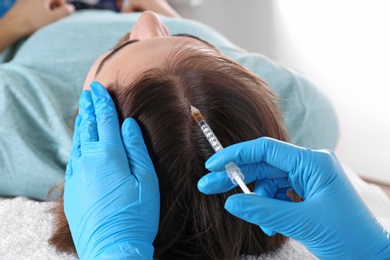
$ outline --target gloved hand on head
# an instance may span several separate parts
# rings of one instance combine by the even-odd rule
[[[158,181],[154,168],[145,145],[141,131],[134,119],[129,118],[124,121],[121,130],[115,106],[106,89],[97,82],[92,82],[90,91],[83,91],[80,100],[80,114],[77,116],[72,150],[65,177],[64,202],[64,208],[76,249],[80,259],[93,259],[98,258],[119,259],[123,257],[128,257],[132,259],[152,259],[154,251],[152,244],[157,233],[159,220],[160,200]]]
[[[390,234],[381,226],[361,199],[347,177],[334,154],[330,151],[320,150],[316,151],[299,147],[269,138],[260,138],[253,140],[233,145],[213,155],[206,163],[206,167],[212,172],[202,178],[198,183],[198,187],[201,192],[208,194],[220,193],[233,188],[223,168],[226,164],[233,161],[240,167],[244,174],[246,183],[257,181],[255,190],[256,194],[239,194],[230,196],[226,202],[225,207],[231,214],[262,227],[268,234],[277,232],[299,241],[315,255],[321,259],[390,259]],[[283,193],[289,185],[305,200],[294,204]]]

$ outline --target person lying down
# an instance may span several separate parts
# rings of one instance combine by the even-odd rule
[[[0,196],[23,196],[39,200],[46,200],[48,190],[62,182],[70,151],[73,124],[78,108],[77,102],[84,79],[84,88],[88,88],[90,82],[96,80],[108,89],[115,101],[121,121],[127,117],[133,117],[140,125],[158,176],[161,195],[161,211],[158,235],[154,242],[156,259],[186,258],[229,259],[245,255],[259,255],[277,250],[288,240],[279,234],[268,238],[259,228],[230,215],[223,208],[226,197],[241,190],[217,195],[207,196],[199,192],[196,186],[198,180],[207,173],[203,163],[214,153],[192,118],[188,102],[200,109],[223,146],[264,136],[270,137],[313,148],[334,148],[338,135],[336,116],[330,103],[316,87],[300,74],[259,54],[248,53],[240,49],[206,25],[185,19],[159,16],[152,12],[121,14],[105,11],[76,12],[68,17],[42,28],[28,38],[2,53],[3,62],[0,66],[0,86],[3,124],[1,144],[1,169]],[[56,229],[50,241],[59,251],[74,252],[74,247],[60,199],[53,211],[56,217]],[[130,28],[132,32],[125,35],[114,49],[97,58]],[[284,191],[273,196],[289,200]],[[250,190],[256,189],[252,183]]]
[[[156,259],[234,259],[244,255],[258,255],[277,250],[287,239],[280,234],[270,237],[264,234],[259,227],[241,220],[229,214],[223,207],[225,201],[230,194],[240,192],[236,190],[208,197],[197,190],[197,181],[206,173],[205,162],[214,152],[193,119],[190,112],[188,102],[200,109],[224,147],[232,144],[265,136],[287,141],[288,138],[276,97],[262,80],[240,65],[224,56],[212,45],[196,37],[185,35],[171,36],[155,14],[146,11],[140,16],[131,33],[125,35],[113,49],[100,57],[91,68],[85,81],[84,88],[88,88],[90,82],[96,80],[106,87],[115,101],[121,122],[128,117],[133,117],[141,127],[147,147],[158,175],[161,198],[161,208],[159,228],[154,244]],[[50,241],[59,251],[75,252],[70,233],[63,210],[63,202],[59,201],[55,209],[57,229]],[[286,194],[277,194],[285,199],[289,199]]]

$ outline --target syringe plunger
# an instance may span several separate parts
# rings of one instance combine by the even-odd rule
[[[228,176],[233,184],[238,184],[243,191],[243,192],[247,194],[251,194],[253,192],[251,192],[243,181],[244,180],[244,176],[240,169],[235,163],[231,162],[226,165],[225,166],[226,171]]]

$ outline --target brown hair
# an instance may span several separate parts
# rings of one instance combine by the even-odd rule
[[[223,207],[228,196],[241,191],[236,189],[218,195],[204,195],[197,190],[197,181],[208,172],[204,166],[206,161],[214,152],[191,116],[189,102],[200,110],[224,147],[235,143],[266,136],[287,141],[287,135],[283,125],[281,113],[277,105],[276,98],[263,81],[240,65],[216,53],[196,50],[188,50],[184,48],[175,52],[167,58],[163,66],[146,71],[139,76],[136,81],[124,86],[118,83],[108,87],[116,104],[121,123],[126,116],[135,118],[142,130],[147,147],[159,179],[161,202],[160,220],[158,233],[154,243],[156,259],[235,259],[243,255],[257,255],[278,249],[287,239],[279,234],[269,237],[263,233],[259,227],[246,222],[231,215]],[[56,205],[57,231],[49,241],[62,251],[74,250],[69,230],[63,211],[63,205],[61,201]]]

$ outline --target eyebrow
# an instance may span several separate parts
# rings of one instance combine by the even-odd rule
[[[211,48],[216,51],[219,52],[219,50],[212,44],[198,37],[191,34],[185,33],[177,33],[179,34],[174,34],[170,36],[186,37],[194,39],[199,41],[203,43]]]
[[[131,44],[140,41],[138,40],[130,40],[114,48],[100,63],[96,71],[95,76],[96,77],[103,67],[103,65],[119,51],[123,48]]]
[[[119,45],[117,44],[114,48],[100,63],[96,71],[95,76],[96,77],[102,69],[105,63],[117,53],[122,49],[127,46],[131,44],[139,41],[138,39],[134,39],[134,40],[127,41],[124,43]],[[219,51],[215,46],[204,40],[196,36],[190,34],[184,33],[180,33],[178,34],[174,34],[170,36],[186,37],[194,39],[199,41],[208,46],[214,50]],[[127,36],[130,34],[128,32],[124,37],[123,36],[119,42],[120,42]]]

